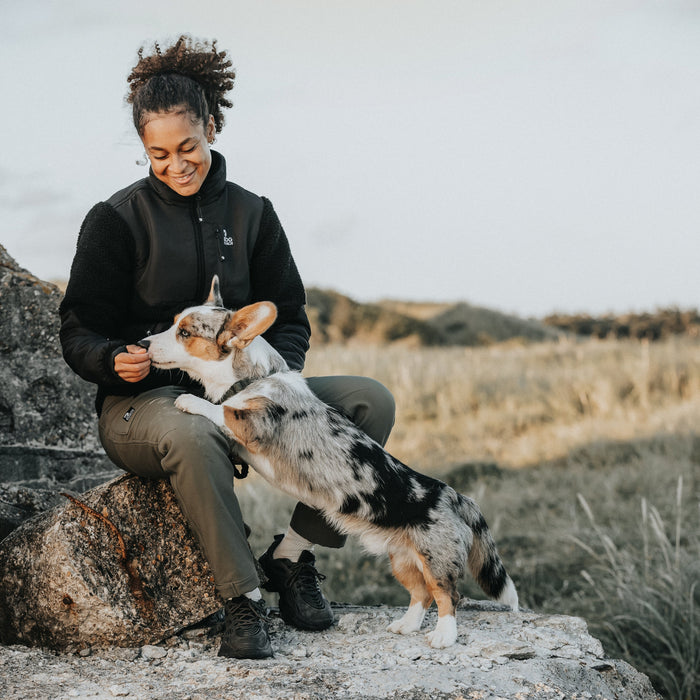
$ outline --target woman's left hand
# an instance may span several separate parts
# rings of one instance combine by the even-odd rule
[[[125,381],[132,383],[140,381],[149,374],[151,362],[148,352],[145,348],[135,345],[127,345],[127,352],[116,355],[114,361],[114,368],[119,377]]]

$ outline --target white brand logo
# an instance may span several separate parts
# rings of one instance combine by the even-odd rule
[[[233,238],[227,235],[227,231],[223,228],[223,239],[224,245],[231,246],[233,246],[234,243]]]

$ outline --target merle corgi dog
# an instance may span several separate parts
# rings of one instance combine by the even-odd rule
[[[505,569],[478,504],[438,480],[416,472],[386,452],[343,415],[316,398],[299,372],[289,370],[283,358],[260,336],[277,318],[274,304],[262,301],[233,312],[223,307],[216,276],[205,304],[183,310],[168,330],[143,340],[155,367],[181,369],[203,384],[206,399],[185,393],[175,401],[180,410],[209,417],[234,443],[239,456],[274,486],[323,513],[342,532],[358,536],[366,549],[375,554],[388,553],[395,578],[411,593],[407,612],[387,627],[391,632],[406,634],[418,631],[433,600],[438,604],[438,623],[427,635],[430,646],[440,648],[452,645],[457,639],[455,611],[460,597],[455,584],[467,568],[487,595],[517,611],[518,599],[514,584]]]

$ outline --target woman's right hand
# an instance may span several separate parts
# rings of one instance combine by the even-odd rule
[[[122,352],[115,356],[114,363],[114,368],[119,377],[125,381],[132,383],[140,381],[149,374],[151,362],[148,352],[145,348],[135,345],[126,345],[127,352]]]

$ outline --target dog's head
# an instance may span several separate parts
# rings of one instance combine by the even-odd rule
[[[149,350],[153,366],[163,369],[178,368],[201,375],[202,363],[222,361],[230,356],[233,350],[244,350],[257,337],[268,329],[275,321],[277,314],[275,305],[270,302],[259,302],[234,311],[224,308],[219,289],[218,277],[214,275],[208,299],[202,305],[185,309],[175,317],[173,325],[166,331],[143,339],[140,343]]]

